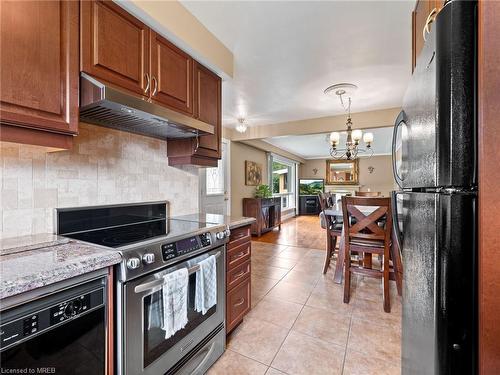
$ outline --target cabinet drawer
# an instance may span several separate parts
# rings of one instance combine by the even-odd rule
[[[251,289],[250,278],[248,278],[234,288],[234,289],[227,293],[226,304],[226,320],[227,326],[226,330],[229,332],[237,325],[242,321],[244,315],[250,310],[251,306]]]
[[[251,242],[248,242],[227,251],[226,258],[226,268],[227,272],[233,269],[237,266],[241,264],[250,259],[251,255]]]
[[[227,272],[226,282],[227,290],[230,290],[238,284],[244,279],[250,277],[251,271],[251,263],[249,259],[247,261]]]
[[[230,239],[228,244],[228,248],[230,249],[240,245],[243,243],[251,240],[250,225],[242,227],[233,229],[231,232]]]

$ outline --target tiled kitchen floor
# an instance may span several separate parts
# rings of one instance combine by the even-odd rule
[[[382,289],[379,280],[353,277],[350,304],[343,304],[343,286],[332,282],[334,262],[326,275],[321,275],[324,258],[324,250],[270,244],[261,242],[252,242],[252,310],[245,318],[244,322],[230,335],[226,352],[210,370],[208,374],[305,374],[309,375],[316,374],[368,374],[373,375],[400,374],[401,306],[395,284],[391,281],[391,314],[385,313],[382,306]]]

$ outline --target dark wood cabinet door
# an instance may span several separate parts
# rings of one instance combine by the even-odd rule
[[[214,134],[200,137],[199,144],[196,154],[216,158],[221,158],[221,124],[222,120],[221,111],[221,79],[215,74],[201,65],[195,62],[194,67],[194,85],[195,93],[194,97],[195,101],[194,116],[200,120],[214,126],[215,130]]]
[[[151,36],[151,93],[153,100],[179,111],[189,114],[193,114],[193,60],[190,56],[156,33],[152,31]]]
[[[422,49],[424,44],[423,33],[423,29],[430,11],[431,5],[429,0],[418,0],[412,15],[412,40],[413,47],[412,56],[412,72],[416,65],[416,62],[418,57]]]
[[[232,330],[242,321],[244,316],[251,310],[251,279],[247,278],[242,282],[227,293],[226,298],[226,332],[228,333]]]
[[[78,32],[79,14],[78,3],[71,1],[0,1],[0,43],[1,47],[0,60],[1,89],[0,94],[0,114],[2,125],[17,125],[37,129],[45,129],[52,132],[74,134],[78,128],[78,98],[79,80],[78,57]],[[22,141],[23,136],[18,134],[18,141]]]
[[[432,19],[434,19],[444,5],[444,0],[418,0],[412,15],[412,72],[415,68],[418,57],[420,54],[425,42],[423,30],[429,18],[431,19],[430,28],[432,24]]]
[[[81,1],[81,70],[90,75],[139,94],[149,96],[148,87],[148,77],[150,69],[149,62],[149,45],[150,29],[140,21],[125,11],[117,5],[110,1]]]

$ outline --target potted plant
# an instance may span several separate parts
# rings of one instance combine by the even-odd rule
[[[269,185],[261,184],[256,187],[255,196],[255,198],[270,198],[272,197],[272,193]]]

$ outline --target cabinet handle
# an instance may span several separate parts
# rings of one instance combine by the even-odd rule
[[[248,272],[244,270],[243,270],[234,275],[234,278],[239,278],[239,277],[244,275],[244,274]]]
[[[243,251],[235,255],[232,259],[234,260],[238,259],[242,257],[247,253]]]
[[[426,40],[426,33],[430,33],[429,25],[434,21],[437,15],[438,11],[438,9],[437,8],[433,8],[429,14],[427,18],[424,26],[422,31],[422,35],[425,42]]]
[[[242,305],[245,301],[245,299],[243,298],[241,298],[238,300],[239,301],[232,305],[235,307]]]
[[[153,96],[155,96],[157,92],[158,87],[158,83],[156,77],[154,76],[152,76],[152,81],[154,84],[152,95]]]
[[[146,86],[144,90],[144,94],[147,94],[150,88],[150,77],[148,73],[145,73],[145,77],[146,81],[147,81]]]

